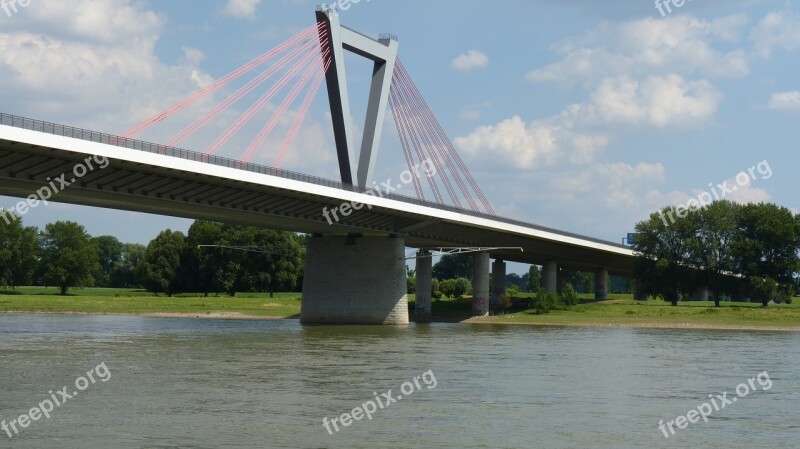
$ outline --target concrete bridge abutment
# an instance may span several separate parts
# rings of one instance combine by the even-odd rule
[[[400,237],[313,236],[308,241],[305,265],[300,320],[302,324],[376,324],[404,325],[409,323],[407,293],[404,238]]]

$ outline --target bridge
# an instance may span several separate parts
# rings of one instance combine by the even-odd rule
[[[277,49],[285,52],[275,71],[266,70],[165,144],[151,143],[133,137],[166,118],[282,52],[273,50],[119,136],[0,113],[0,195],[23,197],[20,207],[37,199],[45,186],[52,192],[50,201],[265,227],[312,234],[307,247],[301,314],[302,323],[405,324],[409,322],[406,291],[405,248],[416,248],[417,276],[416,321],[430,320],[431,249],[446,247],[474,248],[473,315],[482,316],[498,305],[503,289],[507,261],[543,265],[543,286],[551,292],[557,289],[560,267],[595,273],[595,295],[599,300],[607,297],[609,274],[633,277],[634,254],[630,248],[603,240],[496,216],[400,63],[396,58],[398,39],[387,34],[375,39],[341,26],[335,13],[317,10],[317,24]],[[304,114],[297,115],[272,167],[248,162],[277,121],[271,118],[241,158],[233,159],[213,154],[255,114],[253,106],[203,153],[178,148],[175,144],[240,98],[281,68],[286,69],[279,83],[298,82],[272,117],[281,117],[304,87],[308,89],[300,111],[307,107],[324,78],[327,87],[341,181],[321,178],[280,169],[280,164],[299,129]],[[391,109],[408,163],[408,183],[414,183],[417,198],[379,189],[373,179],[386,109]],[[354,152],[343,54],[345,50],[374,61],[374,69],[360,154]],[[103,169],[76,171],[77,166],[93,161],[105,161]],[[256,102],[263,107],[279,90],[273,86]],[[489,271],[497,288],[489,290]],[[62,189],[53,183],[61,174]],[[310,47],[308,37],[313,34],[315,41]],[[446,193],[453,204],[444,203]],[[297,65],[287,68],[294,57]]]

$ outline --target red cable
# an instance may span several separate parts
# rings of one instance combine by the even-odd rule
[[[225,76],[174,104],[168,108],[137,125],[120,134],[120,137],[126,138],[130,138],[136,135],[155,124],[221,88],[270,59],[295,43],[309,36],[319,29],[319,23],[304,30],[275,48],[257,57]]]
[[[410,172],[414,173],[413,181],[417,197],[424,200],[425,199],[419,179],[416,175],[418,172],[414,170],[414,159],[405,137],[404,132],[399,124],[399,118],[397,114],[394,98],[390,90],[389,103],[389,108],[392,114],[394,121],[401,143],[406,161]]]
[[[272,131],[301,90],[307,84],[308,80],[319,65],[319,61],[315,60],[307,69],[289,94],[274,112],[271,117],[262,128],[256,137],[247,148],[240,159],[244,161],[249,162],[257,150]],[[316,55],[316,51],[313,51],[310,56]]]
[[[422,145],[422,150],[428,154],[428,159],[434,163],[439,178],[441,179],[453,202],[457,207],[461,207],[460,201],[454,191],[445,171],[442,168],[438,154],[434,154],[430,149],[431,145],[426,135],[419,116],[413,107],[412,101],[408,89],[402,77],[398,77],[398,93],[403,98],[407,108],[408,115],[411,119],[412,126],[416,129],[421,141],[428,145]]]
[[[400,70],[400,78],[405,80],[407,88],[411,93],[414,103],[414,108],[416,115],[420,117],[420,122],[429,135],[433,143],[432,147],[439,155],[446,166],[452,177],[455,181],[468,204],[471,209],[477,211],[479,209],[472,197],[462,179],[457,169],[453,164],[448,156],[446,149],[449,144],[449,139],[442,139],[436,132],[431,122],[431,118],[425,113],[425,107],[420,101],[416,87],[410,79],[404,77],[404,72]],[[456,204],[460,207],[460,203]]]
[[[390,92],[394,98],[401,124],[403,128],[408,140],[413,147],[421,163],[426,160],[416,135],[416,131],[412,126],[410,117],[408,115],[408,109],[400,94],[400,88],[396,83]],[[444,204],[443,198],[436,181],[432,176],[426,176],[428,183],[435,198],[438,204]]]
[[[216,153],[232,136],[238,132],[243,125],[251,120],[255,114],[261,110],[271,99],[278,92],[301,70],[316,53],[316,51],[311,51],[301,60],[295,64],[291,70],[287,72],[284,76],[253,105],[244,113],[219,137],[212,143],[204,153],[210,155]]]
[[[494,210],[477,184],[463,160],[453,146],[443,129],[441,125],[434,115],[432,111],[422,97],[417,89],[417,94],[425,106],[426,113],[433,120],[440,135],[448,141],[448,148],[451,154],[457,163],[461,167],[464,174],[473,189],[478,195],[486,211],[492,215],[495,215]],[[410,80],[408,73],[399,59],[397,61],[398,69]]]
[[[280,168],[289,149],[295,140],[302,124],[307,116],[310,106],[318,91],[332,59],[328,58],[324,65],[323,70],[317,73],[311,86],[307,93],[283,142],[279,150],[278,155],[273,163],[273,167]]]
[[[399,84],[399,78],[393,77],[393,85],[391,91],[397,100],[398,110],[403,126],[406,130],[421,162],[425,160],[421,143],[417,135],[417,131],[411,119],[407,103],[401,94],[402,90]],[[444,204],[443,198],[433,177],[428,176],[429,183],[437,203]],[[436,166],[436,160],[432,160]]]
[[[222,102],[217,105],[201,117],[168,140],[165,144],[167,146],[176,146],[200,128],[241,99],[285,66],[299,55],[315,46],[314,42],[302,44],[279,60],[277,63],[259,75]]]

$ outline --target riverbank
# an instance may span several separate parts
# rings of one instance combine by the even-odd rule
[[[611,300],[596,302],[585,297],[581,303],[566,310],[555,310],[540,316],[528,310],[516,310],[504,315],[476,318],[470,316],[471,299],[445,299],[433,302],[432,311],[434,322],[455,322],[475,324],[529,325],[546,326],[592,326],[646,328],[800,331],[800,304],[772,304],[766,308],[754,303],[737,303],[725,302],[717,309],[712,302],[685,302],[676,307],[662,301],[637,302],[630,299],[630,295],[613,295]],[[273,297],[260,293],[245,293],[232,297],[225,296],[179,295],[174,297],[156,296],[141,290],[91,288],[72,291],[68,296],[58,296],[55,288],[23,287],[13,290],[0,290],[0,312],[102,314],[168,317],[240,319],[297,319],[300,312],[300,293],[275,293]],[[409,295],[410,309],[413,313],[414,295]]]

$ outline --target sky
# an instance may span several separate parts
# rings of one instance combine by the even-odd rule
[[[797,173],[800,144],[800,2],[780,0],[697,0],[657,5],[652,1],[507,0],[493,2],[466,0],[362,0],[339,12],[341,23],[366,34],[391,33],[399,37],[399,56],[498,215],[617,242],[659,207],[685,205],[691,199],[711,195],[741,202],[771,201],[800,213]],[[297,0],[32,0],[12,5],[0,0],[0,40],[0,111],[17,115],[119,134],[313,25],[316,2]],[[26,225],[40,226],[56,220],[77,220],[93,235],[113,235],[126,242],[146,243],[166,228],[186,231],[192,222],[185,219],[52,203],[29,211],[22,219]],[[324,84],[282,168],[335,179],[339,176]],[[397,133],[388,113],[375,179],[396,178],[406,167]],[[363,121],[371,65],[356,56],[348,56],[346,63],[355,127]],[[163,142],[214,103],[212,99],[143,133],[142,139]],[[200,151],[249,106],[239,103],[183,146]],[[237,158],[258,128],[246,127],[218,154]],[[270,165],[280,142],[268,140],[253,161]],[[288,128],[297,111],[291,108],[278,126]],[[17,198],[0,197],[0,207],[12,208]]]

